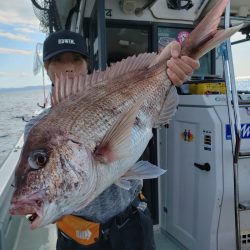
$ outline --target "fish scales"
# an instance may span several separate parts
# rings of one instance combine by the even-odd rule
[[[87,141],[100,141],[106,133],[108,129],[112,126],[122,112],[124,111],[134,103],[143,95],[145,102],[140,111],[147,115],[148,122],[159,115],[160,107],[161,103],[157,102],[164,99],[167,88],[171,85],[168,81],[168,85],[162,84],[162,80],[157,84],[158,78],[165,78],[167,82],[166,74],[164,77],[165,72],[163,75],[157,75],[157,77],[152,77],[152,80],[148,79],[137,83],[129,83],[112,88],[107,88],[107,93],[104,98],[100,100],[96,100],[92,105],[85,108],[84,111],[79,113],[78,116],[79,121],[74,123],[72,130],[73,133],[77,133],[82,138],[87,138]],[[96,93],[98,93],[98,88],[88,95],[90,99],[95,96]],[[80,129],[82,128],[81,121],[85,121],[84,130]],[[81,104],[82,107],[86,104]],[[93,117],[93,113],[95,114]],[[87,118],[91,117],[91,119]],[[145,120],[142,122],[146,122]]]
[[[43,119],[43,121],[32,132],[41,134],[41,128],[48,128],[53,125],[54,130],[68,131],[85,141],[87,146],[93,151],[96,146],[96,142],[100,142],[103,137],[117,119],[119,115],[134,103],[143,95],[145,102],[141,109],[141,112],[146,113],[148,121],[157,118],[166,92],[170,85],[170,82],[167,77],[164,64],[163,66],[154,70],[142,72],[137,78],[129,81],[117,81],[96,87],[85,97],[80,97],[71,102],[70,100],[58,105],[54,110],[51,110],[51,114]],[[158,100],[162,100],[159,104]]]

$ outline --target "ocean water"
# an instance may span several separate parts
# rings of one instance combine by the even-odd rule
[[[244,90],[250,91],[250,79],[239,79],[239,81],[238,79],[236,83],[237,83],[236,87],[237,85],[237,90],[241,91],[239,90],[246,91]]]
[[[1,166],[19,139],[23,132],[26,122],[22,120],[22,116],[27,121],[38,111],[42,109],[36,103],[43,105],[44,100],[43,95],[43,89],[30,90],[24,89],[22,90],[17,90],[0,92],[0,166]]]

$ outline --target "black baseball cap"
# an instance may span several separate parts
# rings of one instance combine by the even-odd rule
[[[83,36],[77,33],[66,30],[62,30],[57,32],[52,33],[48,36],[44,42],[43,49],[43,61],[45,61],[49,59],[58,54],[65,52],[75,52],[80,54],[87,58],[89,57],[89,56],[85,39]]]

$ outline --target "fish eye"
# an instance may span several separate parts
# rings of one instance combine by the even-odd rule
[[[46,156],[42,154],[37,154],[36,157],[36,161],[37,165],[42,166],[44,166],[47,161],[47,156]]]
[[[46,152],[39,150],[40,151],[36,151],[31,154],[28,159],[29,164],[32,169],[37,170],[42,167],[46,164],[48,160],[48,156]]]

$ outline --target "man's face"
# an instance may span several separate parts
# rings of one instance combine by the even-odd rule
[[[69,79],[75,75],[83,74],[87,74],[87,63],[86,61],[80,54],[72,52],[65,52],[55,56],[50,60],[45,62],[44,65],[48,75],[52,82],[54,82],[55,73],[59,77],[61,73],[64,75],[68,75]]]

